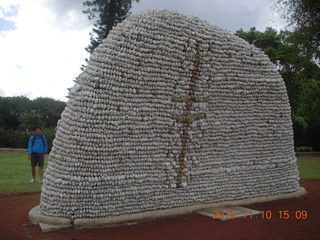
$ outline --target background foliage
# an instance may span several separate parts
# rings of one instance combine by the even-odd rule
[[[263,32],[258,31],[253,26],[249,31],[239,30],[234,34],[245,40],[249,43],[254,45],[264,51],[275,65],[285,82],[291,107],[294,133],[295,147],[305,146],[312,147],[313,150],[320,150],[320,70],[319,66],[312,55],[308,55],[304,54],[303,46],[297,44],[297,36],[294,32],[286,31],[280,31],[279,33],[274,29],[268,28]]]
[[[27,145],[29,137],[34,134],[34,127],[40,126],[48,141],[49,147],[50,148],[55,135],[55,130],[57,122],[60,118],[62,112],[65,107],[66,103],[49,98],[38,98],[34,100],[31,100],[23,96],[16,97],[0,97],[0,147],[27,148]]]
[[[93,53],[94,49],[101,43],[103,39],[105,39],[113,27],[117,24],[121,22],[130,15],[130,11],[132,6],[132,0],[86,0],[83,4],[86,8],[86,10],[82,12],[88,15],[88,19],[93,23],[93,28],[90,34],[90,43],[86,49],[89,53]],[[139,0],[134,1],[139,2]]]
[[[277,9],[282,15],[283,18],[287,20],[289,26],[293,31],[295,43],[301,46],[300,50],[301,50],[303,55],[316,59],[319,64],[320,52],[320,0],[278,0]]]

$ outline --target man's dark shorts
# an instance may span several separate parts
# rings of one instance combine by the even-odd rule
[[[31,166],[33,166],[33,167],[38,165],[39,167],[43,167],[44,163],[44,155],[40,153],[32,153],[31,156]]]

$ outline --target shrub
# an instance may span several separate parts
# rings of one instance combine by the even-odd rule
[[[298,152],[312,152],[312,147],[309,147],[303,146],[301,147],[297,147],[296,150]]]

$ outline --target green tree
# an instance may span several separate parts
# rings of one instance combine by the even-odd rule
[[[7,129],[16,129],[19,127],[20,123],[19,119],[25,111],[30,109],[31,107],[31,100],[30,100],[26,97],[22,96],[18,96],[16,97],[0,97],[0,128]]]
[[[41,114],[34,110],[31,111],[26,112],[21,116],[20,120],[21,124],[20,123],[20,128],[23,130],[29,131],[33,131],[36,126],[43,128],[45,124],[42,118]]]
[[[270,59],[277,67],[281,75],[285,82],[293,115],[297,115],[298,106],[301,102],[301,95],[303,91],[302,89],[307,86],[306,81],[318,80],[320,71],[319,68],[315,62],[301,54],[301,50],[294,40],[295,35],[288,31],[282,31],[279,33],[274,29],[268,28],[263,32],[258,31],[253,27],[247,32],[241,29],[234,34],[240,37],[264,51]]]
[[[65,102],[60,101],[52,99],[53,98],[44,98],[40,97],[35,99],[32,102],[32,109],[39,113],[41,117],[41,121],[43,121],[44,125],[44,127],[49,128],[54,128],[56,125],[58,120],[60,119],[62,111],[63,111],[66,105]]]
[[[294,31],[295,39],[296,43],[300,45],[302,54],[306,56],[313,57],[319,59],[320,55],[320,0],[278,0],[278,11],[282,13],[282,17],[286,19],[291,27],[293,27]]]
[[[117,24],[121,22],[130,14],[130,10],[132,6],[132,0],[88,0],[84,2],[84,6],[88,8],[82,13],[88,14],[88,19],[93,22],[93,29],[90,35],[90,43],[86,49],[91,54],[97,46],[102,42],[102,40],[106,38],[112,28]],[[140,0],[134,0],[137,2]]]
[[[54,137],[56,124],[60,117],[62,112],[66,106],[65,102],[59,101],[49,98],[38,98],[34,100],[30,100],[26,97],[22,96],[16,97],[0,97],[0,147],[11,147],[26,148],[29,138],[34,132],[34,127],[39,126],[43,128],[43,132],[46,134],[49,144],[51,144]]]
[[[264,32],[260,32],[253,28],[252,28],[247,32],[241,29],[236,32],[235,34],[264,51],[276,66],[285,82],[292,111],[292,117],[294,129],[295,141],[295,146],[311,146],[315,149],[320,150],[320,138],[314,135],[320,131],[320,83],[319,79],[320,73],[320,68],[310,56],[304,55],[295,38],[297,34],[287,31],[282,31],[279,33],[275,30],[271,28],[267,28]]]
[[[247,32],[242,29],[236,31],[235,35],[236,35],[247,41],[248,43],[252,44],[261,49],[265,52],[273,63],[277,63],[278,60],[279,62],[279,55],[278,57],[279,52],[277,51],[282,45],[282,41],[281,37],[274,28],[266,28],[265,32],[263,32],[257,31],[255,27],[253,27]]]

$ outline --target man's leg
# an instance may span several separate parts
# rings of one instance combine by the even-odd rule
[[[43,170],[44,160],[44,156],[45,155],[41,154],[39,156],[38,166],[39,168],[40,184],[44,183],[43,182]]]
[[[43,166],[39,166],[39,174],[41,180],[43,177]]]
[[[33,183],[35,182],[36,165],[36,158],[34,154],[32,154],[31,157],[31,162],[32,172],[31,170],[32,174],[32,178],[30,182]]]
[[[32,166],[32,178],[35,179],[35,177],[36,167],[34,166]]]

